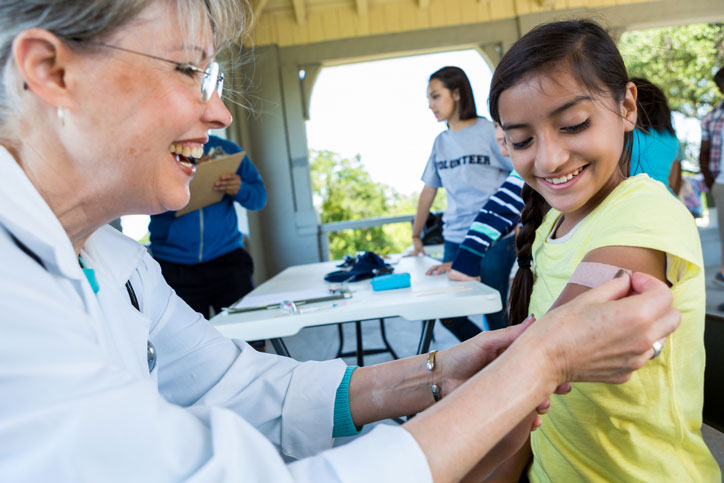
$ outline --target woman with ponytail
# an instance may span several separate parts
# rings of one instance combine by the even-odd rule
[[[720,481],[720,471],[701,437],[703,390],[704,269],[698,233],[693,218],[663,185],[642,174],[629,178],[633,133],[637,120],[637,90],[612,39],[600,26],[589,20],[559,22],[538,26],[513,45],[498,65],[491,82],[490,111],[494,120],[501,125],[514,166],[525,182],[521,227],[516,242],[519,269],[510,293],[510,321],[515,325],[530,315],[541,316],[551,309],[568,302],[624,270],[648,273],[667,284],[682,315],[682,325],[668,341],[654,343],[653,361],[624,384],[617,386],[594,383],[574,384],[571,394],[552,397],[551,411],[526,446],[499,469],[498,475],[509,474],[515,481],[533,457],[528,473],[529,481]]]
[[[458,67],[448,66],[435,71],[430,77],[428,85],[429,106],[439,122],[446,122],[448,128],[437,136],[422,176],[424,187],[419,197],[417,211],[412,229],[414,249],[412,255],[425,254],[420,236],[438,189],[445,188],[447,195],[447,207],[443,216],[444,262],[452,262],[459,253],[466,234],[480,208],[506,180],[512,167],[509,158],[502,154],[495,138],[496,128],[490,121],[482,117],[478,117],[471,85],[464,71]],[[502,236],[485,258],[479,257],[471,263],[470,274],[501,293],[501,311],[485,315],[489,329],[499,329],[508,326],[505,312],[510,271],[515,259],[513,236]],[[442,324],[461,341],[468,340],[480,332],[480,328],[466,317],[442,319]],[[436,267],[427,274],[437,274],[445,271]]]

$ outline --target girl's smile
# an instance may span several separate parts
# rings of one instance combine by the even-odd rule
[[[587,165],[581,167],[560,176],[543,178],[544,181],[552,186],[553,189],[561,189],[566,188],[570,186],[579,180],[579,176],[583,171]]]

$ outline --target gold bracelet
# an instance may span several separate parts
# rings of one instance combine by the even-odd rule
[[[437,350],[431,350],[428,354],[426,365],[426,369],[432,373],[436,366],[436,362],[435,358],[436,356]],[[433,382],[431,385],[431,391],[435,402],[438,402],[442,397],[439,385]]]

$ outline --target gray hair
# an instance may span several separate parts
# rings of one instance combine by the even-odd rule
[[[14,66],[11,53],[13,40],[20,33],[31,28],[45,29],[62,39],[71,43],[73,48],[82,49],[85,41],[96,40],[109,36],[131,22],[146,8],[154,2],[163,0],[0,0],[0,109],[0,128],[4,124],[13,108],[18,94],[18,80],[14,74]],[[207,21],[211,27],[217,52],[232,42],[241,40],[244,33],[248,16],[247,0],[165,0],[171,2],[175,1],[180,20],[185,24],[181,26],[187,33],[187,39],[204,29]]]

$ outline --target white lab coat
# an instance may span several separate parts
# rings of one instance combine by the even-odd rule
[[[334,398],[346,366],[340,360],[300,363],[291,359],[255,352],[245,342],[228,340],[178,298],[162,278],[159,267],[140,245],[107,226],[90,237],[81,253],[87,266],[94,269],[101,290],[95,295],[83,273],[61,224],[11,156],[0,148],[0,480],[16,482],[142,482],[189,481],[202,482],[251,481],[279,482],[288,481],[432,481],[425,456],[409,433],[397,426],[382,426],[347,445],[331,450]],[[149,338],[157,350],[157,368],[149,375],[146,350]],[[141,314],[132,306],[124,284],[130,279],[141,306]],[[46,269],[19,248],[10,233],[41,259]],[[279,453],[302,459],[286,465]]]

